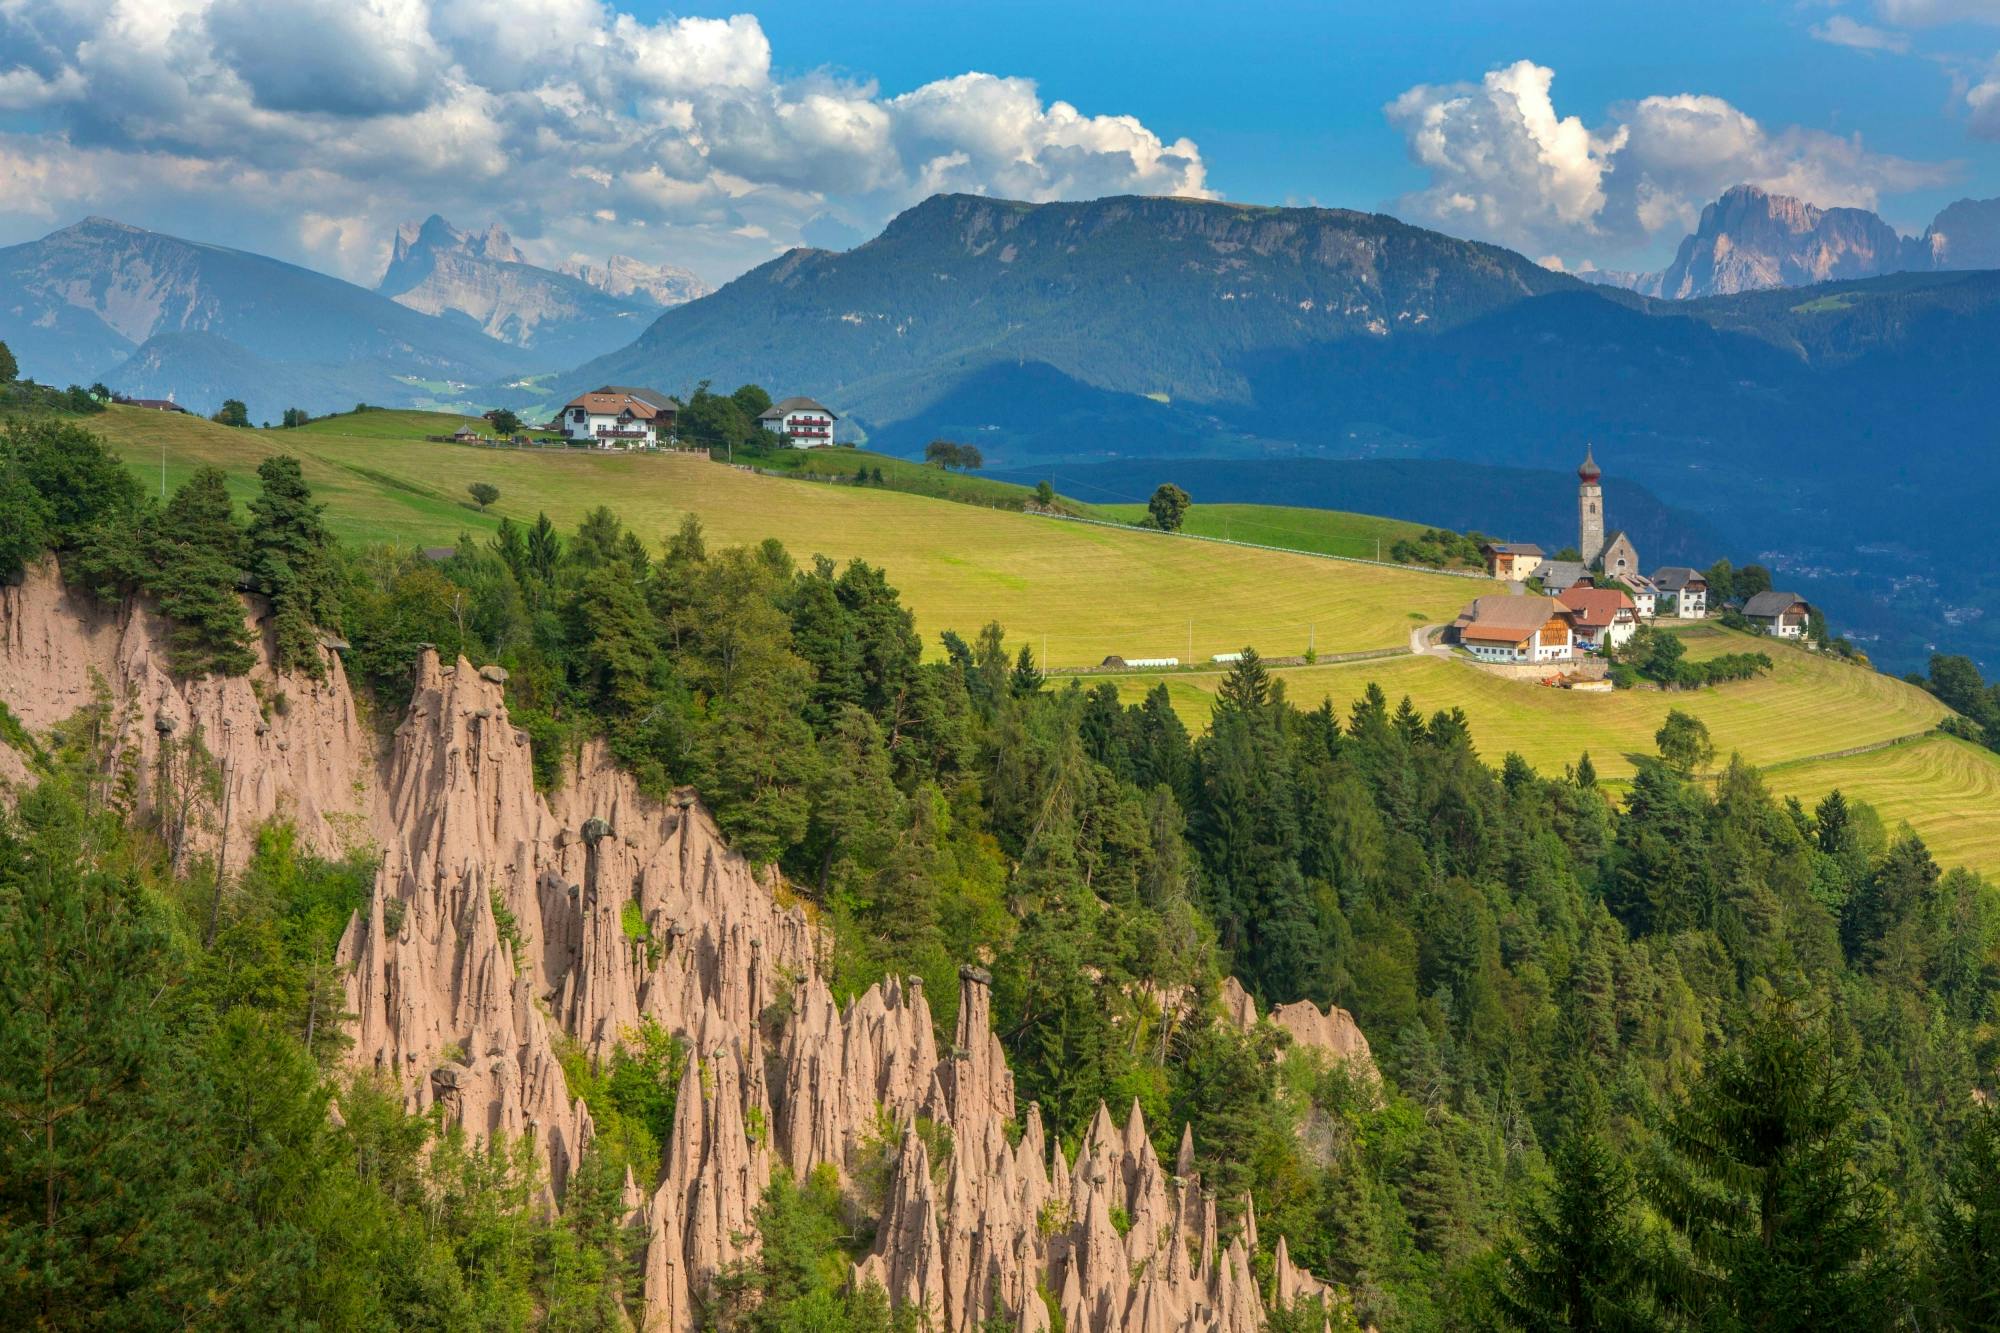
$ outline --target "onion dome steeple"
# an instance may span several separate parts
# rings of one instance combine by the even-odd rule
[[[1599,480],[1601,473],[1593,458],[1591,448],[1587,443],[1585,460],[1578,469],[1578,475],[1580,480],[1586,483],[1591,483]]]

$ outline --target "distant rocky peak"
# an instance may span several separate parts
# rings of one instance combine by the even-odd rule
[[[672,265],[655,265],[627,256],[614,254],[601,266],[578,260],[565,261],[557,266],[557,271],[616,297],[637,299],[663,307],[678,305],[708,294],[710,288],[691,271]]]
[[[1934,219],[1922,243],[1933,267],[1948,270],[1981,269],[2000,269],[2000,198],[1983,200],[1961,199],[1947,206]]]
[[[1703,210],[1697,230],[1682,242],[1675,259],[1662,276],[1659,294],[1676,300],[1871,276],[1929,265],[1919,242],[1907,240],[1873,211],[1850,207],[1822,208],[1807,201],[1744,184],[1730,188]]]
[[[400,263],[419,251],[438,253],[453,252],[497,262],[526,263],[525,256],[514,244],[509,234],[499,222],[492,222],[484,233],[477,233],[461,230],[438,214],[433,214],[421,222],[407,221],[398,226],[394,249],[394,260]]]

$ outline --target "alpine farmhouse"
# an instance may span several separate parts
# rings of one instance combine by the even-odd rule
[[[606,449],[654,448],[673,439],[679,407],[677,400],[650,389],[607,385],[572,398],[549,429],[563,435],[568,441]]]

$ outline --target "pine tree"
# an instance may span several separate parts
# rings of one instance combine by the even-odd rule
[[[533,574],[545,584],[553,581],[563,553],[563,543],[546,513],[538,513],[535,524],[529,529],[526,540],[528,567]]]
[[[1019,651],[1009,681],[1010,692],[1018,699],[1040,693],[1045,678],[1037,666],[1031,648],[1024,643]]]
[[[84,1311],[108,1328],[139,1318],[151,1299],[143,1290],[158,1258],[162,1226],[182,1202],[175,1087],[161,1005],[169,940],[146,906],[139,883],[91,867],[93,830],[69,796],[48,783],[22,798],[18,815],[0,814],[0,1108],[0,1326],[79,1326]]]
[[[1972,1333],[1992,1333],[2000,1328],[2000,1112],[1984,1106],[1974,1113],[1947,1174],[1944,1195],[1937,1205],[1930,1240],[1928,1268],[1933,1327]]]
[[[1520,1219],[1520,1236],[1507,1247],[1494,1300],[1509,1324],[1528,1333],[1634,1333],[1657,1326],[1644,1283],[1636,1213],[1636,1191],[1631,1172],[1605,1135],[1602,1101],[1594,1081],[1583,1072],[1566,1098],[1565,1124],[1551,1154],[1553,1177]]]
[[[1774,1001],[1766,1012],[1753,1016],[1741,1038],[1711,1061],[1694,1091],[1677,1108],[1664,1128],[1663,1153],[1647,1185],[1653,1206],[1679,1232],[1682,1260],[1662,1293],[1686,1316],[1718,1328],[1787,1331],[1886,1328],[1894,1323],[1899,1294],[1883,1200],[1860,1169],[1854,1138],[1856,1115],[1849,1070],[1834,1049],[1822,1022],[1802,1015],[1787,1001]]]
[[[175,493],[154,526],[149,543],[148,588],[156,594],[162,612],[173,623],[168,648],[173,671],[188,676],[206,674],[239,675],[248,672],[255,660],[236,587],[244,564],[245,546],[242,532],[236,526],[224,474],[214,467],[199,468]]]
[[[325,672],[316,630],[335,627],[338,619],[337,581],[333,560],[334,539],[323,519],[324,506],[313,503],[297,459],[282,455],[267,459],[259,466],[260,492],[250,503],[249,573],[272,602],[276,666],[280,671],[296,668],[317,679]]]

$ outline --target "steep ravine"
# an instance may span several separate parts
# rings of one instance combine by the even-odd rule
[[[885,1116],[902,1131],[875,1246],[856,1274],[927,1312],[932,1328],[967,1333],[997,1311],[1025,1333],[1051,1329],[1050,1300],[1078,1333],[1256,1333],[1271,1299],[1285,1304],[1324,1289],[1277,1245],[1271,1290],[1254,1280],[1255,1209],[1225,1246],[1186,1133],[1173,1163],[1159,1160],[1136,1104],[1120,1123],[1101,1107],[1072,1163],[1048,1136],[1036,1105],[1019,1106],[1003,1050],[990,1027],[990,978],[964,967],[953,1046],[940,1051],[922,985],[896,979],[835,1005],[804,910],[778,903],[689,790],[665,804],[648,799],[598,749],[587,749],[552,799],[534,791],[529,740],[508,720],[503,673],[422,653],[409,712],[379,763],[365,740],[336,659],[322,685],[263,672],[265,696],[281,688],[291,703],[267,722],[249,680],[172,682],[160,664],[160,624],[138,606],[103,614],[71,598],[47,568],[0,598],[0,699],[38,732],[89,702],[94,669],[124,710],[118,741],[144,764],[157,719],[175,717],[227,735],[237,836],[271,813],[290,813],[315,847],[334,853],[367,829],[382,854],[371,906],[351,922],[340,947],[357,1064],[393,1072],[413,1109],[434,1106],[475,1134],[531,1135],[558,1195],[593,1133],[587,1108],[570,1094],[555,1053],[561,1035],[599,1056],[647,1018],[683,1038],[691,1052],[659,1181],[629,1183],[629,1201],[648,1238],[643,1277],[648,1329],[690,1330],[713,1277],[757,1249],[754,1209],[779,1165],[801,1175],[826,1163],[850,1180]],[[1297,1040],[1366,1061],[1367,1044],[1346,1014],[1301,1004],[1272,1015]],[[935,1172],[918,1117],[950,1129],[949,1162]],[[1248,998],[1230,986],[1229,1021],[1255,1022]],[[624,929],[628,901],[645,920],[644,940]]]

